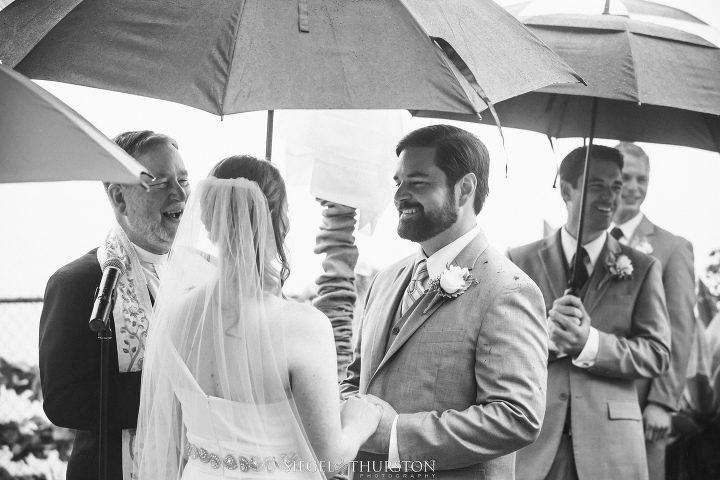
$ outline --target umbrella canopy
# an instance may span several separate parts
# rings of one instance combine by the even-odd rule
[[[634,20],[626,15],[615,15],[611,0],[605,0],[603,14],[559,13],[523,18],[523,23],[579,72],[587,82],[587,88],[576,88],[571,85],[554,85],[507,100],[495,106],[502,125],[538,131],[550,137],[589,137],[590,141],[586,154],[578,230],[576,234],[578,249],[570,286],[576,294],[580,284],[579,277],[585,206],[587,191],[585,187],[594,136],[610,139],[680,145],[720,152],[720,48],[697,36],[671,27]],[[576,3],[570,3],[571,8],[576,8]],[[543,4],[552,0],[541,0]]]
[[[587,87],[576,88],[570,85],[555,85],[502,102],[495,107],[503,126],[534,130],[556,138],[589,136],[590,109],[594,98],[598,99],[595,135],[601,138],[669,144],[720,151],[720,48],[698,36],[670,27],[634,20],[625,16],[605,15],[552,14],[524,18],[524,24],[579,72],[587,82]]]
[[[0,154],[0,182],[29,182],[75,180],[99,180],[121,183],[141,183],[140,177],[145,168],[77,113],[58,99],[20,74],[0,64]]]
[[[668,4],[660,3],[650,0],[613,0],[609,6],[609,14],[623,15],[638,19],[650,17],[656,17],[706,25],[702,20],[688,12]],[[587,0],[580,2],[569,0],[523,0],[506,6],[506,10],[518,18],[524,18],[551,13],[569,13],[586,14],[599,13],[603,9],[597,7],[600,3],[604,4],[606,0]]]
[[[31,78],[53,80],[169,100],[220,115],[259,110],[286,109],[399,109],[476,114],[489,104],[551,84],[581,81],[576,74],[518,21],[491,0],[377,0],[370,2],[346,0],[332,2],[272,0],[162,0],[141,3],[134,0],[18,0],[0,12],[0,60]]]

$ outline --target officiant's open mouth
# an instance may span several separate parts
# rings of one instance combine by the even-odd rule
[[[179,222],[184,210],[182,209],[178,209],[180,210],[175,210],[163,212],[162,216],[174,221]]]

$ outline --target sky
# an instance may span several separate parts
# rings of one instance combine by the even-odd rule
[[[114,219],[100,182],[51,182],[0,185],[0,298],[41,297],[48,278],[54,271],[98,245]],[[557,228],[565,222],[565,208],[553,183],[558,163],[572,149],[583,144],[581,139],[557,140],[554,151],[542,134],[504,128],[505,146],[495,127],[458,122],[413,118],[403,111],[403,132],[434,123],[451,123],[476,133],[487,146],[491,156],[490,196],[478,219],[492,245],[500,251],[539,239],[543,234],[544,221]],[[123,131],[149,129],[168,134],[177,140],[193,186],[202,179],[216,162],[230,155],[247,153],[263,157],[265,150],[265,112],[231,115],[223,119],[182,105],[107,91],[52,82],[38,81],[42,86],[76,110],[110,138]],[[707,263],[709,251],[720,247],[720,190],[717,186],[720,175],[720,154],[688,148],[648,144],[640,144],[651,158],[651,182],[644,210],[653,222],[690,240],[695,248],[696,271],[700,272]],[[289,293],[300,293],[311,288],[321,271],[321,258],[312,252],[321,218],[320,208],[305,185],[289,188],[291,229],[288,240],[293,262],[293,272],[286,287]],[[358,270],[362,272],[383,267],[415,251],[417,246],[396,236],[397,213],[389,202],[372,235],[366,230],[356,233],[360,257]],[[286,132],[297,127],[290,113],[276,112],[273,160],[283,172],[287,170],[284,157]],[[683,0],[682,7],[716,25],[720,20],[720,3],[706,0]],[[597,142],[612,146],[617,143],[610,139]]]

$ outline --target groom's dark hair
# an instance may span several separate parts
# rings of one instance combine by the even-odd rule
[[[453,126],[440,124],[421,128],[411,132],[401,139],[396,148],[396,153],[399,157],[401,152],[410,147],[435,147],[435,164],[446,174],[448,187],[453,188],[462,177],[469,173],[474,173],[477,179],[477,184],[473,206],[476,214],[480,212],[489,191],[488,183],[489,167],[489,154],[487,149],[477,136],[465,130]]]

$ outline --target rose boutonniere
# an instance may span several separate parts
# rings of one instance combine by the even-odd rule
[[[632,278],[633,268],[631,260],[624,254],[618,253],[619,254],[609,253],[606,259],[606,266],[613,279],[622,280]]]
[[[437,294],[433,300],[422,313],[426,313],[440,298],[455,298],[461,295],[472,285],[479,282],[470,273],[470,269],[454,265],[448,264],[443,272],[437,277],[431,280],[426,293],[437,292]]]
[[[640,251],[640,252],[648,255],[652,254],[654,250],[652,246],[648,241],[646,238],[642,238],[634,246],[635,250]]]

